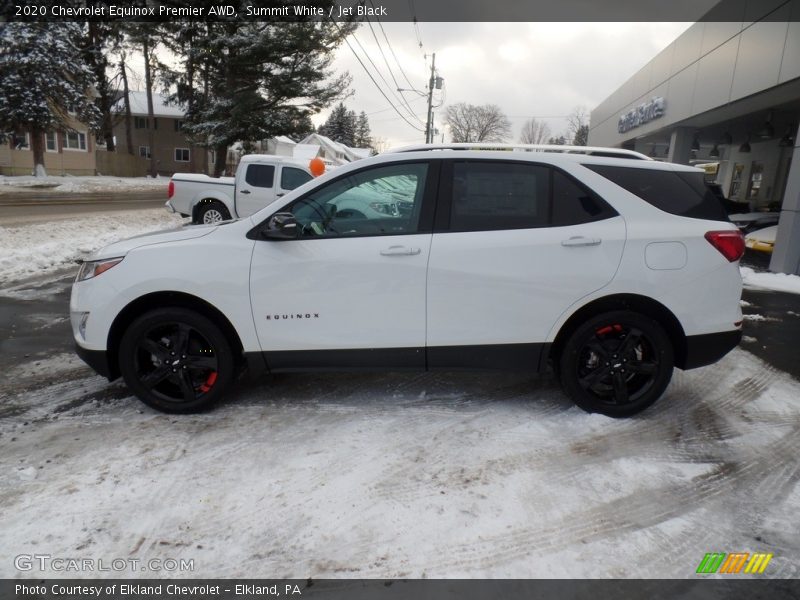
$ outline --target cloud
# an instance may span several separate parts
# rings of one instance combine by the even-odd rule
[[[373,31],[365,22],[356,34],[361,46],[350,41],[380,86],[405,117],[419,128],[426,115],[424,99],[414,92],[396,92],[395,87],[413,87],[424,93],[430,73],[430,55],[435,51],[437,72],[445,79],[445,89],[434,94],[435,100],[449,103],[496,104],[511,118],[515,140],[526,117],[545,117],[554,134],[564,131],[567,124],[563,118],[579,105],[592,109],[620,86],[688,27],[691,23],[420,23],[416,29],[412,23],[382,23],[389,46],[378,24],[373,22]],[[391,145],[422,142],[424,134],[405,122],[378,91],[346,44],[337,50],[335,69],[349,71],[353,77],[354,96],[344,102],[356,112],[364,111],[370,115],[373,136],[387,139]],[[434,121],[439,126],[444,106],[435,110]],[[314,119],[318,125],[328,116],[326,111]],[[393,80],[384,59],[384,54],[394,76]],[[410,110],[401,99],[401,94],[410,105]],[[365,52],[372,59],[374,66],[366,59]],[[380,71],[388,84],[375,72]]]

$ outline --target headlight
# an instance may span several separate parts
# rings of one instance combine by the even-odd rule
[[[113,258],[96,261],[86,261],[82,263],[76,278],[76,282],[83,281],[97,276],[112,268],[121,262],[124,257],[116,257],[118,258]]]

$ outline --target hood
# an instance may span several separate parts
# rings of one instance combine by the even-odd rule
[[[92,253],[84,260],[94,260],[124,256],[132,250],[147,245],[175,242],[202,237],[215,231],[217,225],[198,225],[194,226],[185,226],[143,234],[115,242]]]

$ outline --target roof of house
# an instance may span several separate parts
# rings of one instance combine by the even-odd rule
[[[180,105],[174,104],[166,105],[167,96],[153,92],[152,96],[153,100],[153,114],[157,117],[163,117],[180,118],[185,115],[185,111]],[[147,102],[147,96],[146,92],[140,91],[130,91],[129,96],[131,108],[131,114],[137,116],[144,116],[148,115]],[[122,112],[124,108],[123,98],[120,96],[115,105],[114,112]]]
[[[273,138],[276,142],[289,144],[293,145],[297,144],[293,140],[286,136],[282,135],[278,136],[276,136]]]
[[[311,159],[318,156],[320,149],[320,145],[316,144],[298,144],[294,146],[293,153],[293,157],[297,159]]]

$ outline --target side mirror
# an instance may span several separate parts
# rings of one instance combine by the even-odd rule
[[[266,225],[262,230],[262,236],[268,239],[274,239],[278,240],[287,239],[294,239],[297,237],[298,225],[295,216],[290,213],[276,213],[269,218]]]

